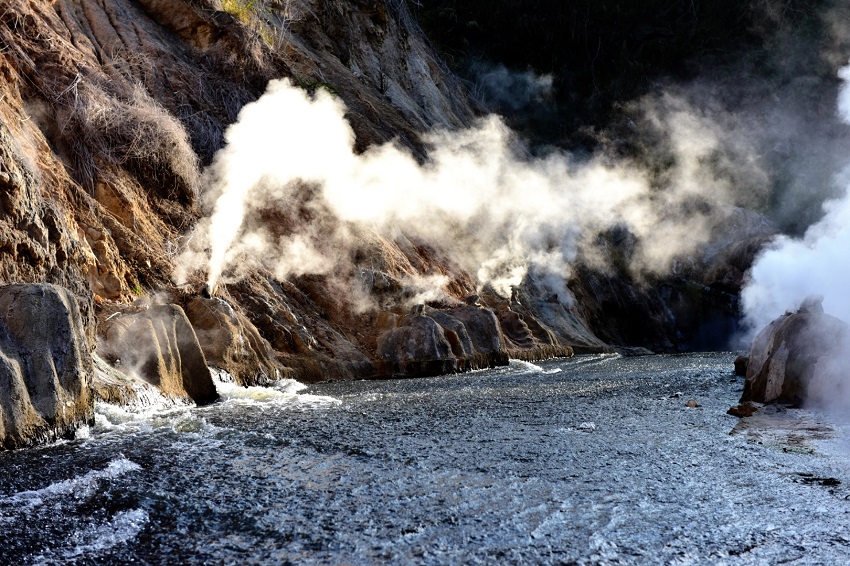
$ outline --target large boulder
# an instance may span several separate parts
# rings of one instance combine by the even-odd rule
[[[476,351],[483,354],[503,354],[506,358],[506,343],[497,317],[492,310],[474,305],[460,307],[451,309],[447,313],[462,322]]]
[[[494,311],[475,304],[465,306],[439,310],[421,305],[414,308],[411,314],[402,316],[387,313],[379,319],[378,355],[380,360],[376,367],[378,375],[387,375],[402,377],[434,375],[494,367],[508,364],[506,341]]]
[[[453,354],[460,359],[467,358],[476,354],[472,341],[464,324],[458,319],[442,311],[432,310],[428,312],[427,316],[434,320],[443,330],[451,346]]]
[[[283,369],[277,360],[269,342],[262,337],[254,325],[244,316],[236,311],[226,302],[217,298],[195,297],[186,304],[186,314],[194,329],[201,348],[208,363],[229,373],[237,384],[244,386],[266,384],[281,378]]]
[[[116,313],[104,321],[97,353],[122,372],[142,379],[158,388],[166,397],[193,401],[198,404],[210,403],[218,398],[210,372],[196,335],[183,309],[174,304],[148,306],[134,312]]]
[[[13,285],[0,288],[0,448],[11,449],[70,435],[81,425],[94,419],[90,387],[93,365],[87,345],[79,308],[73,295],[65,289],[54,285]]]
[[[819,299],[807,299],[797,312],[785,314],[772,322],[757,335],[751,347],[747,367],[742,402],[777,403],[824,406],[850,402],[847,394],[850,389],[850,380],[845,376],[850,358],[848,351],[850,328],[846,323],[823,312]]]
[[[452,351],[452,347],[442,327],[430,317],[416,314],[400,317],[396,326],[381,336],[378,345],[378,354],[384,366],[379,373],[400,377],[409,377],[444,374],[457,371],[457,358]]]

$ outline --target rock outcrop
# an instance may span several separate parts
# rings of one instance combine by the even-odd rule
[[[500,326],[498,316],[490,309],[474,303],[440,310],[423,305],[415,306],[411,314],[401,316],[386,312],[379,320],[378,325],[382,330],[377,340],[377,352],[380,360],[376,363],[377,376],[408,377],[434,375],[494,367],[508,364],[508,342]]]
[[[380,372],[395,377],[406,377],[436,375],[458,371],[458,359],[453,353],[452,346],[443,329],[433,318],[421,315],[408,315],[400,318],[396,326],[379,339],[378,354],[386,366]]]
[[[13,285],[0,288],[0,448],[10,449],[71,435],[77,428],[93,419],[93,408],[90,388],[93,372],[93,366],[77,301],[70,292],[57,286],[45,285]]]
[[[186,304],[185,312],[197,336],[199,344],[208,364],[225,371],[232,376],[236,383],[244,386],[265,384],[282,378],[285,370],[277,359],[269,342],[262,337],[254,325],[243,315],[235,311],[232,306],[220,299],[195,297]]]
[[[205,274],[193,271],[179,288],[173,281],[176,260],[192,240],[191,231],[210,207],[215,195],[202,195],[201,172],[225,143],[225,132],[246,105],[260,98],[270,79],[286,78],[307,92],[327,91],[345,105],[358,153],[390,140],[423,158],[423,133],[435,128],[456,129],[474,125],[478,106],[434,51],[403,2],[324,0],[224,2],[217,0],[7,0],[0,25],[0,283],[47,282],[65,286],[77,298],[90,352],[99,331],[103,357],[176,397],[205,402],[215,397],[205,362],[227,371],[241,384],[263,383],[280,375],[311,381],[454,372],[506,363],[509,356],[531,360],[579,353],[611,351],[609,343],[676,349],[674,316],[659,293],[639,292],[636,281],[569,281],[572,290],[558,295],[531,281],[509,299],[482,288],[472,273],[425,239],[399,233],[382,235],[364,228],[352,229],[341,273],[284,277],[247,262],[237,280],[225,278],[215,298],[195,298],[205,282]],[[284,240],[300,233],[305,217],[323,218],[323,204],[309,191],[295,202],[273,203],[257,213],[269,224],[269,240]],[[100,368],[96,389],[99,399],[120,401],[134,396],[123,377]],[[188,319],[178,307],[152,307],[143,313],[126,306],[145,293],[162,288],[187,311]],[[433,300],[422,299],[422,279],[442,281],[428,289]],[[734,287],[741,269],[721,274]],[[390,326],[375,324],[386,312],[393,314]],[[420,313],[409,315],[410,305],[425,302]],[[111,317],[115,303],[126,311]]]
[[[174,399],[191,400],[198,404],[210,403],[218,398],[211,374],[195,333],[183,309],[175,304],[144,307],[136,312],[118,312],[104,322],[98,352],[102,357],[124,374],[137,377],[157,387],[164,396]]]
[[[850,379],[845,375],[850,359],[850,327],[842,321],[825,313],[818,299],[807,299],[797,312],[785,314],[772,322],[757,335],[750,349],[742,402],[778,403],[798,405],[825,405],[850,404]]]

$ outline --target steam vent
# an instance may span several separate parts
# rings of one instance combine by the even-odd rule
[[[12,564],[215,563],[493,564],[850,563],[850,539],[843,538],[850,506],[844,415],[850,405],[846,285],[850,231],[850,8],[834,0],[510,2],[506,0],[5,0],[0,15],[0,475],[0,562]]]
[[[836,404],[844,402],[836,395],[850,386],[847,378],[848,326],[845,322],[824,312],[822,296],[811,296],[804,300],[796,312],[785,314],[772,322],[758,334],[753,343],[750,351],[742,402],[781,403],[800,405],[813,405]]]

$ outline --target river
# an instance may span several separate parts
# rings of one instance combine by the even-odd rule
[[[739,398],[743,381],[732,374],[732,353],[640,357],[590,356],[532,364],[517,361],[501,369],[425,379],[326,383],[305,387],[290,381],[265,389],[219,384],[224,400],[208,407],[158,406],[136,412],[98,404],[96,424],[70,442],[0,454],[0,554],[10,564],[201,564],[370,563],[421,564],[529,563],[556,564],[850,564],[850,447],[847,426],[825,421],[823,415],[791,410],[792,420],[816,425],[729,434],[739,420],[724,413]]]

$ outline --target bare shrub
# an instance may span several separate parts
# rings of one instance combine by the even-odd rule
[[[63,136],[71,148],[73,165],[79,182],[92,191],[97,179],[98,164],[124,167],[134,173],[142,183],[160,188],[161,196],[191,202],[197,198],[199,178],[198,158],[189,141],[188,135],[182,124],[151,97],[142,85],[136,84],[124,95],[109,93],[106,89],[87,81],[79,81],[72,88],[61,93],[57,116]]]

